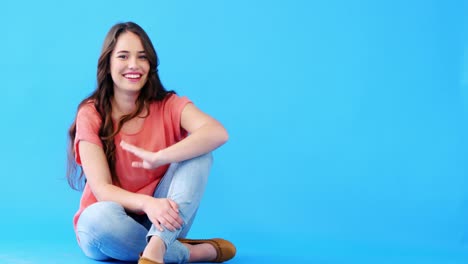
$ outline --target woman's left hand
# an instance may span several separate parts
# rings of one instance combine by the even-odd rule
[[[132,162],[132,167],[148,169],[154,169],[165,164],[160,158],[158,154],[160,152],[152,152],[135,146],[124,141],[121,141],[120,146],[125,150],[133,154],[142,159],[142,161],[136,161]]]

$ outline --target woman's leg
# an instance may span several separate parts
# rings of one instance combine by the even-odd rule
[[[168,198],[174,200],[179,206],[179,213],[184,222],[181,229],[174,231],[170,231],[166,229],[160,231],[152,225],[147,235],[149,240],[152,236],[157,236],[163,240],[166,246],[166,253],[163,261],[170,263],[181,263],[188,262],[190,253],[187,247],[175,239],[187,234],[190,228],[202,198],[213,161],[211,152],[198,157],[178,163],[171,164],[166,174],[156,189],[154,195],[157,198]]]
[[[136,221],[126,213],[124,209],[120,204],[113,202],[97,202],[84,210],[79,219],[77,225],[77,232],[81,247],[85,255],[96,260],[103,260],[114,259],[126,261],[136,261],[146,245],[146,237],[148,230],[142,225]]]

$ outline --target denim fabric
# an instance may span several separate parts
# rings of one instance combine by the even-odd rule
[[[179,206],[179,212],[184,222],[181,229],[174,231],[167,230],[161,231],[156,229],[145,215],[138,215],[126,212],[120,204],[108,201],[98,202],[86,208],[81,215],[77,224],[77,232],[81,247],[85,255],[96,260],[104,260],[115,259],[125,261],[136,261],[146,245],[149,238],[154,235],[160,237],[166,244],[166,253],[164,259],[165,263],[184,263],[189,261],[189,250],[175,239],[185,237],[190,229],[203,195],[212,163],[212,154],[208,153],[198,157],[178,163],[171,164],[168,170],[154,192],[154,198],[169,198],[175,201]]]

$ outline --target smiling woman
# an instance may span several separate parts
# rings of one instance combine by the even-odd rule
[[[166,91],[157,74],[158,59],[150,39],[141,27],[133,22],[117,24],[111,28],[105,40],[99,61],[97,74],[98,84],[94,92],[80,103],[76,118],[69,130],[70,143],[68,181],[73,188],[84,187],[79,209],[74,218],[74,225],[78,242],[85,255],[96,260],[116,259],[126,261],[134,261],[138,259],[140,264],[197,262],[202,261],[222,262],[234,257],[236,249],[232,243],[223,239],[185,239],[194,219],[204,191],[212,162],[211,152],[226,142],[228,138],[225,128],[217,121],[197,108],[188,98],[178,96],[172,91]]]
[[[149,64],[146,54],[140,39],[136,34],[130,32],[126,32],[121,34],[112,54],[110,59],[111,61],[111,75],[114,82],[114,89],[118,89],[121,91],[139,91],[146,82],[150,65]]]

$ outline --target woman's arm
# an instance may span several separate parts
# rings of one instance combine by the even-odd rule
[[[169,199],[159,199],[146,195],[130,192],[123,189],[112,184],[110,172],[104,152],[102,148],[92,143],[85,141],[79,141],[80,156],[83,170],[86,176],[87,182],[91,190],[98,201],[111,201],[119,203],[126,209],[133,212],[145,212],[153,223],[161,230],[161,224],[170,229],[180,228],[183,222],[178,213],[178,207],[176,203]]]
[[[80,156],[83,170],[87,178],[87,182],[98,201],[114,201],[124,206],[124,208],[133,212],[142,212],[144,201],[147,198],[143,195],[132,193],[113,185],[111,179],[110,172],[104,152],[102,148],[92,143],[85,141],[79,141]]]
[[[210,152],[224,144],[228,139],[228,133],[222,124],[210,116],[204,113],[193,104],[189,103],[184,108],[181,115],[181,127],[189,133],[189,136],[177,143],[167,148],[160,151],[160,158],[166,163],[178,162],[202,155],[203,154]]]
[[[193,104],[189,103],[184,108],[181,115],[181,127],[189,133],[189,136],[173,145],[157,152],[150,152],[132,145],[125,142],[121,142],[122,148],[134,154],[143,160],[140,162],[133,162],[131,166],[149,169],[153,169],[166,164],[183,161],[209,152],[224,144],[228,139],[228,134],[224,126],[210,116],[202,112]]]

